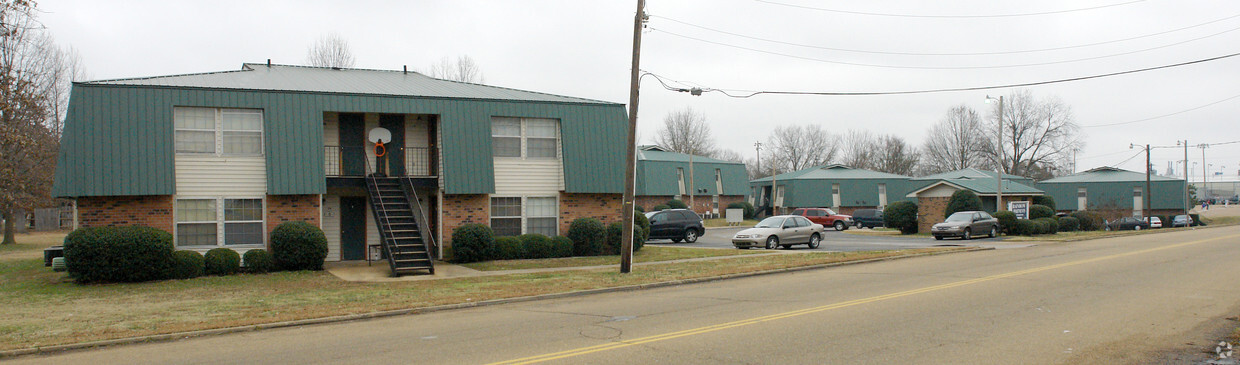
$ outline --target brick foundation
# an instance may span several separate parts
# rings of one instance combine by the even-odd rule
[[[675,198],[672,196],[635,196],[635,205],[639,207],[643,208],[644,211],[651,211],[653,207],[664,204],[668,201]]]
[[[937,223],[942,222],[945,218],[944,214],[947,206],[950,201],[951,197],[918,197],[918,232],[930,232],[932,226]]]
[[[320,206],[321,200],[320,195],[266,195],[266,231],[268,236],[280,223],[291,221],[305,221],[317,227],[322,227],[320,220]]]
[[[173,213],[174,207],[172,195],[157,195],[155,196],[123,196],[81,197],[77,199],[79,227],[127,226],[132,225],[146,226],[160,229],[173,233]]]
[[[650,211],[653,207],[664,204],[671,199],[679,199],[687,205],[689,204],[689,199],[687,195],[678,197],[670,196],[637,196],[635,199],[635,204],[641,207],[646,211]],[[712,212],[714,208],[712,201],[712,196],[708,195],[694,196],[692,209],[700,215],[707,213]],[[746,201],[744,195],[725,195],[719,197],[719,214],[723,215],[728,205],[732,203]]]
[[[444,195],[441,216],[443,237],[441,237],[444,247],[451,247],[450,239],[453,231],[460,226],[471,223],[476,223],[489,226],[489,207],[490,203],[489,196],[484,194],[453,194]]]
[[[559,230],[561,234],[567,233],[569,226],[573,220],[580,218],[595,218],[606,224],[622,221],[620,215],[622,199],[622,194],[560,193],[560,215],[559,220],[560,226]]]

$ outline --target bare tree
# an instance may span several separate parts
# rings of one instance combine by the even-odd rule
[[[920,157],[915,147],[911,147],[902,138],[892,135],[888,135],[879,138],[876,145],[876,151],[874,160],[870,168],[878,171],[895,174],[906,175],[912,175],[918,167]]]
[[[484,83],[485,79],[481,69],[471,57],[467,55],[461,55],[454,60],[445,56],[437,63],[432,65],[429,72],[429,76],[441,79],[470,83]]]
[[[36,10],[33,2],[17,0],[0,2],[0,210],[5,220],[4,239],[0,244],[14,244],[14,210],[49,205],[52,201],[50,195],[58,141],[49,128],[49,123],[55,120],[53,91],[57,86],[57,77],[63,73],[60,54],[35,18]]]
[[[850,130],[842,137],[841,144],[841,163],[850,167],[868,169],[873,168],[874,160],[877,153],[877,143],[879,138],[870,132],[863,130]]]
[[[928,135],[921,152],[926,156],[921,162],[924,173],[930,174],[951,171],[973,167],[992,166],[986,150],[988,146],[984,134],[988,130],[982,126],[979,114],[969,106],[961,105],[951,108],[944,117],[928,131]]]
[[[348,41],[336,33],[331,33],[321,37],[308,49],[305,61],[307,65],[318,67],[349,68],[354,66],[355,60],[350,47]]]
[[[712,157],[715,152],[714,138],[704,115],[690,108],[679,111],[669,112],[664,119],[664,126],[657,133],[655,137],[655,143],[660,146],[673,152]]]
[[[1004,101],[1002,122],[1003,126],[1003,149],[997,152],[994,143],[987,143],[987,150],[990,156],[999,155],[1004,172],[1017,175],[1027,176],[1039,169],[1051,170],[1063,168],[1064,163],[1070,160],[1071,150],[1083,147],[1084,143],[1079,134],[1080,127],[1075,121],[1071,108],[1056,97],[1036,99],[1029,90],[1018,90],[1007,96]],[[987,127],[987,135],[997,136],[999,106],[995,105],[991,112],[992,125]]]
[[[770,161],[779,173],[799,170],[810,167],[830,163],[836,159],[839,148],[839,140],[837,136],[832,135],[820,126],[815,124],[805,126],[777,126],[768,139]],[[768,166],[767,161],[763,160],[764,166]]]
[[[719,160],[734,162],[739,162],[744,163],[745,159],[740,153],[730,149],[717,149],[715,154],[712,157]]]

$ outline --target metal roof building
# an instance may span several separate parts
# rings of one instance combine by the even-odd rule
[[[687,194],[689,188],[696,189],[696,195],[736,195],[743,196],[748,193],[747,178],[748,173],[744,164],[740,162],[726,161],[706,157],[666,151],[652,146],[644,146],[637,151],[636,195],[674,196]],[[688,187],[689,173],[693,170],[693,187]],[[694,166],[690,167],[691,160]]]
[[[1100,167],[1087,171],[1037,182],[1036,187],[1055,199],[1058,211],[1091,210],[1105,210],[1132,211],[1137,214],[1144,202],[1142,201],[1146,184],[1146,174],[1110,167]],[[1188,203],[1184,197],[1185,181],[1168,177],[1153,175],[1150,179],[1149,201],[1151,210],[1160,211],[1182,211]],[[1169,214],[1169,212],[1159,212],[1156,214]]]
[[[898,200],[907,200],[906,195],[913,185],[907,176],[854,168],[837,164],[829,164],[777,175],[750,181],[751,196],[755,198],[755,205],[761,207],[771,207],[770,197],[774,196],[774,204],[781,208],[822,207],[831,207],[845,214],[859,208],[881,207]],[[775,193],[771,193],[772,179],[780,187]]]

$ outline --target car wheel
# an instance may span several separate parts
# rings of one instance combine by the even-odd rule
[[[864,228],[864,225],[860,222],[856,222],[855,224],[855,228],[860,229]]]
[[[820,245],[821,238],[819,234],[815,233],[811,235],[809,244],[809,248],[811,249],[815,249],[819,247]]]
[[[1137,231],[1141,230],[1143,228],[1139,225],[1135,226],[1134,225],[1134,230]]]
[[[989,234],[989,237],[992,238],[996,237],[998,235],[997,228],[997,227],[992,226],[992,228]]]
[[[842,231],[846,229],[848,229],[847,228],[846,224],[842,221],[836,221],[834,224],[834,229],[837,231]]]
[[[963,233],[962,239],[965,240],[969,240],[972,238],[971,233],[971,229],[965,229]]]
[[[776,249],[778,246],[779,241],[778,237],[777,237],[773,235],[766,240],[766,244],[765,248],[768,249]]]
[[[694,243],[698,239],[699,235],[696,229],[687,229],[684,234],[684,238],[683,238],[686,243]]]

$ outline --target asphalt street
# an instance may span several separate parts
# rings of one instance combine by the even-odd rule
[[[761,364],[886,363],[917,364],[1076,363],[1080,364],[1151,363],[1168,351],[1195,351],[1218,339],[1205,335],[1236,326],[1226,318],[1240,313],[1240,291],[1233,284],[1240,271],[1240,227],[1235,226],[932,256],[634,291],[627,291],[334,324],[289,328],[15,359],[14,363],[93,364],[271,363],[568,364],[641,364],[660,363]]]
[[[951,238],[939,241],[929,237],[906,237],[897,235],[885,236],[862,235],[829,229],[824,232],[823,239],[819,248],[811,251],[863,251],[920,248],[946,246],[981,246],[998,243],[1000,239],[982,238],[976,238],[968,241]],[[738,227],[736,228],[711,228],[694,243],[675,243],[670,240],[652,240],[647,244],[677,247],[728,248],[734,248],[730,240],[737,232],[748,227]],[[812,250],[804,244],[791,246],[789,250],[804,251]],[[871,228],[862,229],[850,228],[849,231],[871,232]]]

